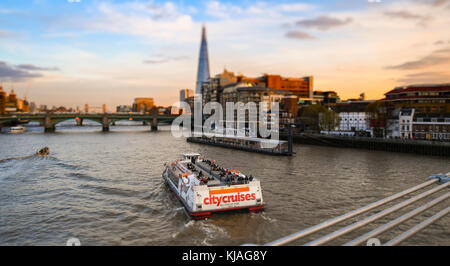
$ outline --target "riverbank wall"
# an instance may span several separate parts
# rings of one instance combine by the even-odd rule
[[[391,152],[412,153],[426,155],[450,157],[450,142],[414,140],[405,140],[383,139],[356,137],[344,137],[314,134],[300,133],[302,134],[294,134],[293,139],[294,143],[316,145],[337,147],[344,148],[353,148],[384,151]],[[282,139],[288,139],[288,134],[279,136]]]

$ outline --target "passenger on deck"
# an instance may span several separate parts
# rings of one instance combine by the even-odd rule
[[[253,180],[253,176],[251,175],[250,174],[249,181],[252,181]]]

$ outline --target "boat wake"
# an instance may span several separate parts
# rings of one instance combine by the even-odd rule
[[[264,220],[269,221],[267,222],[273,223],[277,222],[277,219],[269,217],[265,212],[261,214],[260,217]]]
[[[204,239],[201,242],[202,245],[205,245],[210,246],[215,244],[210,242],[213,241],[217,239],[228,239],[229,235],[227,231],[223,228],[212,223],[207,220],[202,220],[204,221],[197,221],[202,224],[199,227],[203,232],[205,235]]]
[[[27,159],[35,157],[33,156],[35,155],[32,155],[28,156],[14,157],[10,158],[0,159],[0,163],[3,163],[11,161],[25,160]]]
[[[40,155],[27,155],[29,156],[12,157],[10,158],[0,159],[0,164],[3,163],[14,161],[19,161],[31,159],[35,160],[44,159],[50,159],[54,160],[58,158],[47,155],[44,156]]]

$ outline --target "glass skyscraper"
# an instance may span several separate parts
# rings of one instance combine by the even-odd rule
[[[201,89],[202,83],[208,81],[210,77],[209,66],[208,50],[207,48],[206,31],[205,26],[203,26],[202,29],[201,45],[200,50],[198,69],[196,87],[195,93],[198,95],[201,95]]]

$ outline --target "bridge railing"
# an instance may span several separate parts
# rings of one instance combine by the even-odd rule
[[[389,214],[393,213],[414,203],[429,196],[450,187],[450,173],[446,175],[437,175],[431,176],[429,181],[423,183],[355,210],[313,226],[265,244],[267,246],[279,246],[288,244],[325,229],[361,214],[366,213],[378,207],[384,206],[388,203],[435,184],[438,185],[426,191],[421,193],[365,218],[304,244],[306,246],[316,246],[325,244],[357,229],[359,229]],[[364,234],[344,244],[344,246],[353,246],[365,243],[370,244],[380,244],[368,240],[377,240],[375,237],[386,231],[395,227],[433,207],[440,203],[445,202],[450,196],[450,191],[440,196],[403,215]],[[434,215],[384,244],[385,245],[397,245],[449,213],[450,207],[448,206]]]

